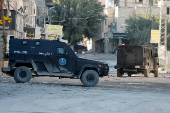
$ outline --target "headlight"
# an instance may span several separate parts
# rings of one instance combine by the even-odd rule
[[[108,69],[108,65],[106,64],[99,64],[98,66],[101,68]]]
[[[101,68],[104,66],[101,65],[97,65]]]

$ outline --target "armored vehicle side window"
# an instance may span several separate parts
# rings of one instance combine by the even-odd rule
[[[36,46],[40,46],[40,41],[36,41],[35,44]]]
[[[66,55],[68,55],[68,52],[66,50]]]
[[[57,48],[57,54],[61,54],[64,55],[65,53],[65,52],[64,48]]]
[[[27,45],[29,43],[26,41],[22,41],[23,46],[24,45]]]

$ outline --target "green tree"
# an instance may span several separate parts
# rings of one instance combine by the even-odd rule
[[[131,45],[132,44],[146,45],[150,44],[151,30],[151,29],[158,30],[159,30],[159,15],[156,15],[144,13],[142,15],[134,16],[130,16],[128,20],[127,21],[126,32],[128,37],[129,37]],[[167,26],[167,34],[170,34],[170,23],[168,20],[167,24],[168,28]],[[168,40],[167,46],[170,51],[170,41]],[[170,38],[169,36],[168,39]]]
[[[52,24],[61,25],[63,25],[64,38],[67,39],[70,44],[75,44],[83,39],[83,37],[93,38],[100,32],[98,27],[97,27],[99,23],[105,19],[105,15],[104,17],[101,13],[103,10],[103,6],[96,0],[55,0],[56,5],[55,6],[55,12],[53,13]]]

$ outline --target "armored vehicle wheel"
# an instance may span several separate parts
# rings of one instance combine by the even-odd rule
[[[144,75],[145,77],[149,77],[149,70],[147,69],[144,70]]]
[[[154,72],[154,77],[158,77],[158,66],[157,64],[156,69]]]
[[[122,77],[122,70],[121,69],[117,69],[117,77]]]
[[[131,77],[131,73],[129,71],[128,76]]]
[[[22,83],[29,82],[32,77],[32,73],[30,69],[29,68],[24,66],[21,66],[17,68],[14,73],[14,78],[17,83]]]
[[[97,72],[93,70],[86,70],[81,77],[81,82],[87,87],[91,87],[95,86],[98,82],[99,80],[99,76]]]
[[[82,50],[80,49],[78,49],[77,53],[80,54],[82,54]]]

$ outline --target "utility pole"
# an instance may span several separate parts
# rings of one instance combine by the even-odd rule
[[[6,39],[5,26],[4,13],[4,8],[3,10],[4,6],[3,7],[4,3],[4,0],[2,0],[0,1],[1,3],[1,10],[2,14],[3,26],[3,30],[4,40],[3,38],[4,41],[5,49],[3,53],[2,52],[3,56],[4,58],[4,53],[6,53],[6,47],[7,43]],[[2,65],[4,68],[4,59],[2,57],[3,65]]]
[[[152,10],[151,12],[152,4],[152,0],[148,0],[148,5],[146,10],[148,14],[149,12],[151,16]]]
[[[43,9],[45,9],[44,20],[44,25],[45,35],[45,39],[48,39],[48,29],[46,27],[46,10],[47,6],[45,4],[45,8]]]
[[[45,10],[44,19],[44,30],[46,26],[46,4],[44,10]]]
[[[7,0],[7,6],[8,4],[7,12],[7,16],[8,18],[11,14],[10,13],[10,7],[9,0]]]
[[[36,26],[37,24],[37,10],[38,10],[37,6],[38,0],[36,0],[35,3],[36,3],[35,6],[36,6],[35,13],[35,27],[38,27]]]
[[[5,0],[1,0],[1,10],[2,14],[3,26],[3,33],[5,38],[6,38],[5,35],[5,26],[4,13],[4,8],[3,10],[4,6],[3,7],[4,3],[3,5],[4,1]],[[6,42],[5,41],[5,43],[6,43]]]
[[[160,34],[160,41],[158,45],[158,49],[159,61],[159,65],[161,69],[161,72],[166,73],[167,71],[167,62],[168,64],[167,59],[167,0],[161,0],[160,15],[160,22],[159,26]]]
[[[36,28],[37,20],[37,4],[36,2],[36,5],[35,16],[36,14],[35,19],[35,26]]]
[[[150,15],[152,12],[151,10],[152,6],[152,0],[149,0],[149,9]]]

